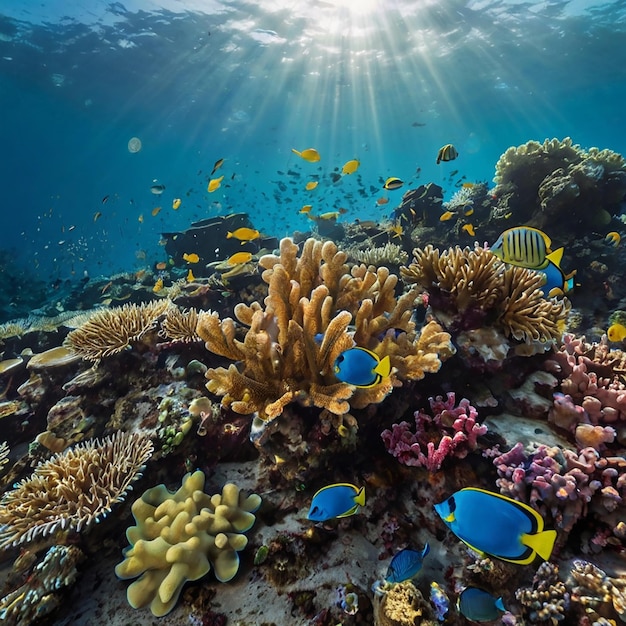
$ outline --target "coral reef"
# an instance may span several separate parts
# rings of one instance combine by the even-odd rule
[[[188,343],[202,340],[197,334],[196,329],[198,322],[198,312],[195,308],[185,309],[180,309],[177,307],[170,307],[165,311],[165,316],[161,324],[161,329],[158,334],[170,341]]]
[[[438,622],[433,617],[431,608],[420,592],[411,581],[404,581],[384,589],[382,594],[376,597],[374,620],[375,626],[412,626],[419,624],[426,626],[435,626]]]
[[[7,442],[2,442],[0,445],[0,472],[4,466],[8,463],[8,456],[10,452]]]
[[[408,283],[417,283],[428,292],[430,305],[434,314],[447,330],[454,334],[464,331],[492,326],[511,340],[527,344],[542,343],[545,349],[550,347],[554,341],[559,340],[565,328],[565,322],[571,305],[567,299],[545,298],[541,288],[543,279],[541,275],[531,270],[504,264],[487,250],[477,246],[473,249],[456,247],[441,252],[429,245],[414,251],[415,262],[401,269],[402,276]]]
[[[136,525],[128,528],[126,533],[130,546],[124,550],[124,560],[116,566],[115,573],[121,579],[139,578],[127,588],[128,603],[135,609],[149,605],[154,616],[163,616],[172,610],[186,581],[198,579],[208,573],[212,565],[217,579],[225,583],[234,577],[239,567],[239,552],[248,544],[244,533],[251,528],[255,520],[253,513],[260,505],[261,499],[256,493],[245,498],[237,486],[231,483],[224,485],[222,493],[209,496],[203,492],[205,477],[203,472],[199,470],[183,477],[181,487],[173,494],[163,484],[149,489],[131,506]]]
[[[522,606],[524,617],[528,618],[531,623],[556,623],[564,620],[570,603],[570,597],[565,584],[558,577],[559,566],[549,562],[545,562],[540,565],[535,574],[531,586],[521,588],[516,591],[515,596]]]
[[[408,253],[402,249],[399,245],[391,243],[387,243],[383,246],[364,249],[364,250],[356,248],[353,250],[347,250],[351,257],[360,263],[368,265],[372,265],[377,267],[390,265],[397,266],[404,264],[408,261]]]
[[[400,463],[409,466],[421,466],[432,472],[438,471],[445,459],[449,457],[464,458],[469,452],[477,448],[477,438],[487,432],[487,427],[477,422],[477,410],[464,398],[455,406],[455,393],[449,392],[445,401],[441,396],[428,399],[433,417],[420,410],[414,413],[416,428],[415,432],[411,431],[409,423],[404,421],[398,424],[393,424],[391,430],[386,430],[380,433],[388,452],[397,458]]]
[[[435,323],[430,323],[418,334],[411,319],[413,305],[418,295],[414,289],[396,299],[394,292],[398,279],[383,267],[373,271],[361,265],[348,270],[345,253],[339,251],[334,243],[307,239],[298,258],[298,247],[289,239],[282,239],[280,246],[280,256],[266,255],[259,261],[268,290],[264,308],[256,302],[249,306],[241,303],[235,307],[235,317],[248,328],[243,341],[237,339],[237,325],[231,317],[221,320],[217,313],[200,313],[197,331],[210,351],[241,363],[227,368],[208,368],[208,390],[223,397],[222,404],[242,414],[255,413],[264,420],[271,420],[280,415],[286,405],[294,401],[328,410],[332,414],[343,415],[352,407],[360,408],[383,401],[397,380],[419,380],[428,372],[438,372],[442,361],[454,352],[449,336]],[[357,389],[336,379],[333,369],[337,356],[356,345],[367,348],[381,357],[390,356],[392,374],[371,389]],[[347,330],[354,323],[354,333]]]
[[[0,549],[40,540],[52,541],[51,535],[58,531],[71,531],[80,532],[109,514],[113,506],[124,499],[133,482],[140,477],[153,448],[151,441],[138,434],[119,431],[101,441],[95,440],[85,442],[54,456],[38,465],[31,476],[19,482],[14,490],[5,493],[0,502]]]
[[[87,360],[98,362],[103,358],[120,352],[129,348],[131,344],[140,341],[142,337],[155,328],[158,317],[164,313],[172,303],[168,300],[164,299],[138,305],[134,304],[126,304],[122,306],[108,309],[103,309],[95,313],[82,325],[68,334],[65,341],[66,346]]]

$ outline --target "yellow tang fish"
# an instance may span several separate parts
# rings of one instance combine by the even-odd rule
[[[548,265],[549,261],[546,256],[550,253],[551,240],[546,234],[535,228],[524,226],[520,226],[505,230],[491,247],[491,252],[506,263],[531,269],[543,269]]]
[[[315,189],[318,185],[319,183],[316,181],[311,181],[307,183],[305,187],[308,191]]]
[[[621,237],[619,233],[615,231],[611,231],[605,236],[604,241],[608,244],[614,247],[618,247],[621,241]]]
[[[210,194],[211,193],[217,190],[221,185],[221,181],[223,180],[224,176],[215,179],[211,179],[209,182],[207,190]]]
[[[469,182],[465,182],[463,183],[462,184],[462,188],[464,188],[469,189],[474,187],[475,185],[475,183]]]
[[[158,215],[158,214],[161,210],[162,207],[161,206],[157,206],[159,207],[155,207],[151,212],[151,215],[154,216]]]
[[[189,269],[186,279],[187,282],[191,282],[195,281],[195,277],[191,269]]]
[[[292,152],[299,156],[303,159],[309,162],[316,162],[320,161],[320,156],[317,150],[313,148],[308,148],[304,150],[300,151],[292,148]]]
[[[400,188],[404,183],[402,180],[396,177],[389,177],[385,182],[383,186],[384,189],[390,190],[394,190]]]
[[[181,202],[182,202],[180,198],[175,198],[173,201],[172,205],[172,209],[175,210],[179,209],[180,205],[181,207]]]
[[[186,262],[191,263],[198,263],[200,259],[197,253],[189,253],[191,254],[184,253],[183,258]]]
[[[249,252],[239,252],[234,254],[226,260],[226,263],[230,265],[236,265],[245,263],[249,262],[252,258],[252,254]]]
[[[308,204],[310,205],[304,205],[300,211],[298,212],[304,214],[305,214],[309,213],[312,209],[312,205]]]
[[[163,290],[164,285],[163,284],[163,280],[162,278],[158,278],[153,287],[153,293],[157,293]]]
[[[342,168],[342,174],[347,175],[355,173],[360,165],[360,160],[354,159],[345,163]]]
[[[471,236],[475,236],[475,230],[473,225],[469,223],[462,226],[462,230],[466,232]]]
[[[447,221],[451,219],[451,218],[455,216],[455,213],[450,211],[446,211],[440,216],[439,220],[443,222],[443,221]]]
[[[250,241],[260,238],[260,233],[258,230],[244,227],[241,227],[232,232],[228,230],[226,237],[227,239],[231,238],[235,238],[239,240],[243,243],[249,241]]]
[[[609,341],[614,342],[622,342],[626,337],[626,326],[619,323],[614,323],[608,328],[607,334]]]
[[[436,162],[438,164],[443,161],[450,161],[455,159],[458,157],[458,153],[455,147],[451,144],[445,144],[438,152]]]

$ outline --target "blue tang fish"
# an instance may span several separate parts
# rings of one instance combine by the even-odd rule
[[[520,564],[530,564],[537,554],[545,560],[549,560],[556,538],[556,530],[544,530],[544,522],[541,516],[528,505],[502,495],[477,488],[465,488],[456,492],[446,500],[434,506],[435,510],[449,528],[465,543],[476,552],[485,553],[505,561]]]
[[[457,609],[461,615],[474,622],[489,622],[497,619],[506,610],[501,597],[496,598],[491,594],[477,587],[468,587],[461,592],[457,602]]]
[[[346,483],[339,483],[327,486],[317,491],[312,500],[310,509],[307,518],[314,521],[319,522],[325,521],[334,518],[340,518],[350,516],[356,513],[360,507],[365,506],[365,491],[364,487],[359,488],[354,485]]]
[[[380,383],[384,377],[388,377],[391,370],[389,355],[381,359],[373,352],[361,347],[355,347],[345,351],[338,356],[334,364],[334,372],[337,378],[341,381],[354,386],[364,388],[372,387]]]
[[[387,571],[385,580],[390,583],[399,583],[414,578],[421,569],[423,560],[429,551],[429,545],[427,542],[422,551],[415,550],[408,548],[400,550],[392,559]]]
[[[548,262],[546,258],[550,250],[551,240],[546,234],[539,230],[531,227],[520,226],[505,230],[491,247],[490,251],[504,262],[509,264],[532,269],[540,269],[546,266]]]
[[[545,275],[546,281],[542,288],[549,296],[562,295],[572,290],[574,286],[574,280],[575,270],[566,276],[560,267],[561,260],[563,253],[563,248],[559,248],[552,253],[546,256],[547,266],[537,271]]]

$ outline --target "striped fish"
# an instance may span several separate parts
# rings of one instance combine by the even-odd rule
[[[455,147],[451,144],[447,144],[442,147],[438,151],[436,163],[438,164],[443,161],[447,162],[456,159],[458,156],[458,152]]]
[[[547,256],[550,252],[551,240],[545,233],[532,227],[521,226],[505,230],[489,250],[506,263],[532,269],[541,269],[547,266],[549,262]]]

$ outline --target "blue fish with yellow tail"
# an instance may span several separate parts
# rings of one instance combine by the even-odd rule
[[[490,622],[499,618],[502,612],[506,611],[501,597],[496,598],[491,594],[477,587],[467,587],[460,594],[457,601],[457,609],[459,613],[469,620],[475,622]]]
[[[532,269],[541,269],[548,264],[547,256],[550,252],[551,241],[548,235],[533,227],[519,226],[505,230],[491,247],[490,251],[504,262],[509,264]]]
[[[433,506],[437,513],[454,534],[476,552],[487,554],[505,561],[520,564],[530,564],[538,555],[545,560],[549,560],[556,538],[556,530],[544,530],[544,522],[541,516],[528,505],[502,495],[477,488],[465,488],[456,492],[446,500]]]
[[[365,489],[348,483],[339,483],[326,486],[316,492],[313,497],[307,518],[312,521],[321,522],[336,518],[340,518],[350,516],[358,512],[359,508],[365,505]]]
[[[381,383],[383,378],[389,376],[391,369],[389,355],[381,359],[375,353],[365,348],[359,347],[354,347],[345,351],[338,356],[334,364],[334,372],[336,377],[341,381],[354,386],[362,388],[369,388]]]
[[[414,578],[422,568],[423,559],[429,553],[429,545],[427,542],[421,551],[408,548],[401,549],[392,559],[387,571],[385,580],[390,583],[399,583]]]
[[[564,273],[560,267],[560,263],[563,255],[563,248],[561,247],[546,256],[547,264],[543,269],[536,270],[545,275],[545,283],[541,288],[549,297],[557,296],[561,296],[571,291],[574,287],[574,280],[575,270],[566,275]]]

